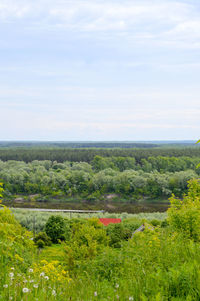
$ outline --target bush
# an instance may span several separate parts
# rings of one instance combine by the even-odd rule
[[[169,224],[166,218],[165,220],[161,221],[161,228],[165,228],[165,227],[169,226]]]
[[[95,257],[99,253],[103,252],[104,247],[108,245],[109,241],[109,237],[106,235],[106,231],[103,226],[99,222],[97,219],[92,219],[84,223],[77,223],[73,226],[71,234],[71,238],[68,245],[65,246],[65,250],[67,257],[67,264],[70,269],[72,269],[76,263],[86,259],[91,259]]]
[[[46,233],[50,238],[53,243],[58,243],[60,239],[61,240],[65,240],[65,235],[64,237],[65,229],[65,225],[64,218],[63,218],[60,216],[55,216],[53,215],[49,217],[45,226],[45,231]]]
[[[168,220],[173,229],[177,231],[185,234],[191,238],[195,241],[200,241],[200,180],[190,180],[188,186],[188,193],[184,196],[183,200],[178,199],[173,195],[170,199],[171,203],[171,207],[168,211]]]
[[[20,270],[25,270],[31,260],[31,255],[34,251],[34,245],[31,239],[31,233],[29,232],[18,223],[9,209],[5,207],[0,209],[0,252],[1,256],[0,267],[0,281],[1,279],[1,272],[4,273],[8,267],[14,265],[18,266]]]
[[[110,240],[109,245],[115,248],[120,248],[121,246],[121,241],[126,240],[131,237],[132,231],[128,228],[121,224],[109,224],[106,229],[107,233],[110,238]]]
[[[161,221],[157,220],[158,219],[154,219],[150,221],[150,224],[155,227],[160,226],[161,225]]]
[[[41,249],[45,247],[45,242],[43,240],[39,239],[36,244],[39,249]]]
[[[47,236],[46,232],[41,232],[37,234],[34,239],[35,244],[40,248],[43,248],[45,246],[49,246],[51,245],[51,241],[50,237]]]
[[[123,226],[127,229],[128,229],[132,232],[133,232],[141,226],[141,224],[142,224],[147,221],[146,220],[142,215],[140,218],[140,213],[138,217],[139,218],[128,218],[122,221]]]

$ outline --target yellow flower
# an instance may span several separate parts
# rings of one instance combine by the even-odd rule
[[[71,279],[67,271],[63,270],[63,268],[59,263],[58,261],[54,261],[48,262],[45,260],[41,260],[39,263],[34,265],[34,270],[37,274],[41,274],[42,271],[46,276],[48,276],[50,280],[59,282],[64,283],[71,281]]]
[[[23,262],[25,260],[17,254],[15,254],[15,259],[20,262]]]

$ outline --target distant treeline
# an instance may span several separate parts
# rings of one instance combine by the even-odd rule
[[[96,199],[100,199],[105,194],[110,193],[114,193],[120,196],[127,196],[133,199],[148,197],[149,198],[167,198],[174,192],[177,196],[181,196],[186,192],[188,180],[199,177],[200,169],[196,167],[200,161],[200,157],[187,157],[189,156],[175,157],[151,156],[147,158],[141,158],[139,164],[134,157],[119,157],[121,156],[103,157],[96,155],[90,163],[84,162],[77,162],[67,161],[62,163],[55,161],[46,160],[42,161],[36,160],[30,163],[26,163],[22,161],[15,161],[11,160],[6,162],[0,161],[0,176],[5,186],[5,191],[7,196],[15,194],[37,194],[57,196],[80,196],[89,200]]]
[[[0,141],[0,147],[13,148],[17,147],[18,148],[22,147],[33,148],[84,148],[153,148],[158,147],[162,144],[158,143],[144,142],[8,142]],[[186,144],[184,142],[183,145],[185,145]],[[186,143],[187,146],[189,144],[187,143]]]
[[[74,148],[76,149],[68,148],[49,148],[0,148],[0,160],[5,161],[12,160],[23,161],[27,163],[36,160],[45,160],[56,161],[62,163],[66,161],[75,162],[84,162],[91,163],[94,157],[98,155],[102,157],[129,157],[134,158],[137,164],[141,164],[142,159],[146,159],[149,157],[155,157],[159,156],[170,157],[180,157],[184,156],[189,157],[200,157],[200,147],[181,147],[167,148],[169,147],[161,148],[128,148],[124,149],[120,148],[86,148],[82,149]]]

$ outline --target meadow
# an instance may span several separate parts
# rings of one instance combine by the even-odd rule
[[[77,219],[78,218],[82,219],[95,218],[120,218],[123,220],[132,218],[135,219],[144,220],[142,219],[148,220],[152,220],[154,219],[163,221],[167,216],[166,212],[160,213],[161,212],[148,213],[144,213],[132,214],[124,212],[125,213],[113,213],[111,214],[107,212],[103,213],[92,213],[88,214],[82,213],[72,213],[74,214],[58,212],[57,214],[55,211],[54,215],[56,216],[58,215],[63,217],[64,218],[68,219],[73,218]],[[43,231],[46,223],[48,219],[53,214],[50,212],[36,212],[25,209],[15,208],[10,210],[12,211],[12,212],[21,225],[27,228],[28,230],[33,231],[34,227],[37,233],[38,232]]]
[[[200,184],[198,180],[191,180],[189,184],[188,190],[183,199],[179,199],[174,196],[170,198],[171,204],[167,214],[142,215],[124,215],[121,224],[112,224],[106,227],[99,223],[97,217],[77,216],[70,219],[65,215],[46,215],[42,232],[33,234],[20,224],[17,220],[22,221],[21,213],[15,210],[14,214],[4,206],[0,213],[0,300],[60,300],[86,300],[153,300],[200,300],[200,294]],[[143,224],[146,229],[142,232],[133,232]]]

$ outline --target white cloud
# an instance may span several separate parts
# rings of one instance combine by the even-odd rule
[[[105,1],[95,0],[75,1],[47,0],[1,0],[0,7],[0,22],[11,22],[16,23],[20,20],[25,22],[27,30],[47,31],[51,30],[56,32],[65,31],[73,31],[79,34],[99,35],[96,39],[102,39],[118,37],[127,39],[130,43],[136,41],[144,44],[146,40],[158,45],[177,47],[191,47],[196,48],[200,47],[200,42],[197,41],[191,45],[190,40],[200,38],[200,28],[199,13],[195,4],[190,1],[169,1],[159,0],[153,1],[145,0],[141,1],[131,0],[115,1],[109,0]]]
[[[167,35],[169,35],[171,39],[180,39],[183,41],[187,41],[189,38],[190,40],[194,39],[196,43],[197,41],[199,44],[200,40],[200,19],[198,20],[192,20],[184,22],[182,22],[179,24],[172,30],[167,33]]]
[[[24,132],[33,134],[33,139],[43,131],[51,137],[51,132],[64,138],[64,131],[74,134],[77,139],[95,139],[96,135],[106,139],[108,131],[110,140],[117,137],[131,139],[132,131],[139,133],[143,131],[143,138],[162,130],[175,136],[177,128],[182,133],[182,137],[189,138],[191,133],[199,131],[200,99],[200,91],[198,81],[200,67],[198,54],[189,50],[200,48],[200,31],[199,10],[194,1],[152,0],[86,0],[82,1],[54,0],[0,0],[0,26],[2,55],[0,59],[0,92],[1,122],[5,132],[11,139],[13,130],[18,138]]]
[[[34,1],[30,0],[1,0],[0,9],[0,17],[4,20],[13,20],[16,18],[22,18],[30,17],[31,14],[35,19],[31,21],[41,21],[41,25],[45,23],[45,22],[51,26],[61,25],[83,31],[119,30],[120,28],[123,30],[131,30],[137,24],[149,26],[149,22],[153,22],[153,27],[158,23],[170,25],[173,24],[177,24],[187,19],[193,12],[193,7],[189,4],[176,1],[172,2],[168,1],[125,1],[117,2],[109,0],[107,1],[100,1],[96,0],[90,1],[56,1],[38,0]]]

